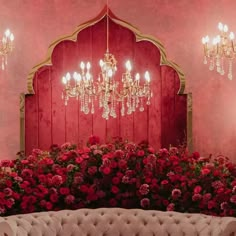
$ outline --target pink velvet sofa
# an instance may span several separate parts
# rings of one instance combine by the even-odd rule
[[[192,214],[172,212],[164,212],[152,210],[131,209],[111,208],[101,208],[97,209],[66,210],[55,212],[44,212],[11,216],[2,218],[0,218],[0,235],[3,236],[86,236],[211,236],[231,236],[236,235],[236,219],[229,217],[218,217],[208,216],[201,214]]]

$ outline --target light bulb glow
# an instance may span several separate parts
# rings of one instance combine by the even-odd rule
[[[5,32],[5,36],[8,37],[9,37],[11,33],[9,29],[8,28]]]
[[[84,62],[83,61],[80,63],[80,67],[83,71],[85,67],[85,66]]]
[[[90,61],[89,63],[88,61],[86,66],[87,70],[89,70],[91,67]]]
[[[139,81],[140,79],[140,74],[138,72],[135,77],[135,80]]]
[[[70,73],[68,71],[66,75],[66,80],[69,81],[70,81],[71,77]]]
[[[228,30],[228,26],[226,25],[224,25],[223,30],[225,32],[229,31]]]
[[[126,69],[129,71],[131,71],[132,67],[130,62],[129,59],[126,63]]]
[[[147,82],[150,82],[150,76],[148,71],[146,71],[144,76]]]
[[[65,84],[67,83],[67,80],[64,75],[62,78],[62,83]]]
[[[223,24],[220,22],[219,21],[218,28],[221,32],[223,29]]]
[[[235,37],[233,32],[230,32],[229,36],[230,40],[233,40],[234,38]]]

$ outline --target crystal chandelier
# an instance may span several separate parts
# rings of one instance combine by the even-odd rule
[[[13,47],[14,35],[11,33],[9,29],[7,29],[4,34],[4,36],[3,36],[1,41],[0,42],[0,54],[2,57],[2,62],[1,66],[2,70],[4,70],[7,64],[7,56],[11,51],[12,53]]]
[[[126,70],[122,75],[120,81],[116,80],[115,76],[117,69],[117,62],[114,55],[109,52],[109,24],[108,7],[107,9],[107,49],[103,59],[100,59],[99,66],[100,64],[100,72],[97,78],[95,79],[91,72],[91,62],[86,63],[82,62],[80,64],[80,71],[72,74],[68,72],[62,78],[62,80],[64,87],[62,94],[62,98],[66,106],[70,97],[74,97],[80,101],[80,109],[85,114],[94,114],[95,110],[95,103],[102,111],[102,117],[107,120],[111,117],[116,118],[118,108],[120,108],[120,112],[122,116],[131,114],[137,110],[144,111],[144,105],[150,105],[150,101],[152,94],[150,83],[150,76],[148,71],[145,72],[143,82],[140,78],[139,72],[134,77],[132,74],[132,67],[129,59],[126,63]]]
[[[234,59],[236,54],[236,50],[234,42],[234,33],[232,32],[228,33],[228,26],[221,23],[218,23],[218,28],[220,32],[217,36],[212,39],[212,43],[213,44],[209,45],[210,40],[209,36],[206,36],[202,38],[202,42],[204,46],[204,64],[209,64],[209,70],[212,70],[211,71],[215,69],[219,74],[224,75],[225,71],[224,67],[227,59],[228,63],[228,79],[232,80],[233,76],[232,70],[233,60]]]

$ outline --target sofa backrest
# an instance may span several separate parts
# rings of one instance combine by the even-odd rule
[[[172,212],[166,212],[151,210],[132,209],[110,208],[100,208],[96,209],[63,210],[56,212],[44,212],[28,214],[16,215],[2,218],[0,221],[0,236],[4,235],[11,236],[74,236],[78,235],[83,236],[189,236],[219,236],[231,236],[236,235],[236,219],[231,217],[217,217],[200,214],[195,214]]]

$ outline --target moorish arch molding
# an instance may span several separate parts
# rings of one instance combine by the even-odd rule
[[[89,39],[85,35],[104,33],[105,19],[107,15],[107,9],[105,6],[99,16],[77,27],[75,31],[71,34],[60,38],[51,44],[48,50],[46,59],[39,64],[33,67],[27,78],[27,86],[28,92],[25,96],[21,96],[21,150],[25,150],[27,154],[34,148],[39,148],[46,149],[53,143],[61,144],[67,141],[83,144],[84,140],[91,134],[101,135],[105,141],[114,136],[120,136],[136,142],[146,139],[155,147],[168,147],[168,145],[175,145],[187,139],[190,149],[192,145],[192,128],[191,124],[192,114],[192,110],[190,100],[184,92],[185,86],[185,76],[179,66],[167,59],[164,47],[158,40],[151,36],[145,35],[128,23],[119,19],[109,10],[108,16],[112,30],[115,35],[113,41],[113,49],[110,48],[112,53],[116,56],[120,53],[121,60],[118,63],[118,70],[121,65],[123,50],[117,48],[124,42],[124,38],[130,40],[125,47],[125,52],[131,55],[129,45],[135,50],[134,62],[140,66],[145,65],[142,61],[142,55],[148,61],[154,62],[152,68],[155,72],[153,87],[157,94],[156,99],[146,111],[125,117],[120,116],[116,119],[106,121],[95,115],[84,116],[80,114],[79,107],[75,100],[71,100],[66,108],[61,98],[61,73],[58,69],[63,67],[61,62],[55,61],[55,54],[59,55],[69,48],[76,45],[80,54],[85,55],[83,51],[90,50],[88,47],[81,47],[81,41]],[[100,59],[105,51],[93,46],[98,41],[91,39],[93,49],[95,53],[99,54]],[[87,59],[81,57],[77,62]],[[97,62],[97,55],[92,59]],[[143,121],[141,126],[139,120]],[[120,38],[119,33],[123,35]]]
[[[166,52],[164,47],[162,43],[154,37],[149,35],[143,34],[135,27],[128,23],[118,18],[112,13],[110,9],[108,9],[109,13],[109,19],[117,24],[122,26],[130,30],[135,34],[136,38],[136,42],[145,41],[149,41],[155,45],[159,49],[161,57],[160,60],[160,65],[166,65],[172,67],[177,73],[179,77],[180,83],[178,94],[184,94],[185,88],[185,76],[183,72],[179,66],[175,63],[167,59]],[[42,62],[33,67],[27,78],[27,86],[28,94],[34,94],[33,81],[35,74],[41,67],[46,66],[51,66],[52,62],[51,58],[54,48],[61,42],[68,40],[75,42],[77,41],[78,34],[84,29],[94,25],[102,19],[108,15],[106,11],[107,7],[104,7],[101,13],[95,18],[89,21],[78,26],[76,30],[72,34],[61,37],[53,42],[49,47],[48,50],[46,59]]]

